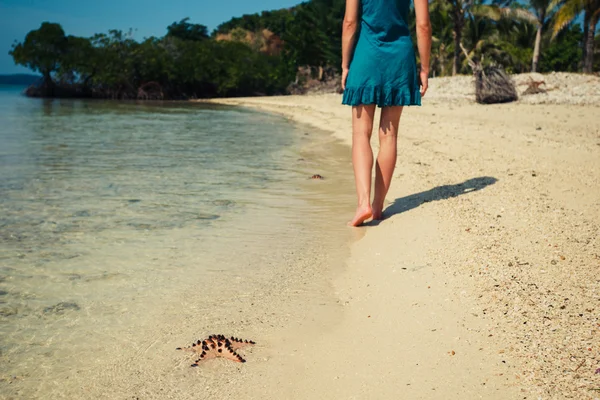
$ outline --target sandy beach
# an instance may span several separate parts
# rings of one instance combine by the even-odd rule
[[[526,98],[513,104],[483,106],[475,104],[468,96],[452,96],[447,79],[433,82],[422,107],[405,109],[401,124],[397,170],[387,201],[386,221],[356,229],[346,265],[314,280],[329,281],[332,296],[322,302],[322,311],[313,305],[262,341],[268,345],[250,349],[249,362],[240,368],[224,367],[232,371],[226,393],[207,387],[206,398],[443,399],[597,399],[600,395],[600,324],[600,108],[597,101],[598,76],[578,76],[566,78],[592,80],[591,94],[582,101],[556,89],[551,97]],[[351,138],[350,110],[340,104],[340,95],[323,95],[217,100],[221,103],[245,106],[280,114],[329,132],[348,146]]]
[[[112,235],[91,259],[99,259],[109,250],[118,266],[161,272],[141,284],[108,274],[77,277],[80,287],[98,295],[96,300],[81,295],[81,310],[49,315],[33,311],[15,317],[24,330],[41,320],[48,332],[28,336],[19,349],[1,354],[9,373],[0,376],[0,398],[174,399],[600,399],[600,287],[600,77],[569,74],[545,75],[548,91],[509,104],[482,106],[474,103],[470,77],[433,79],[422,107],[405,108],[401,123],[397,165],[382,222],[351,229],[344,224],[354,213],[354,190],[350,155],[351,131],[350,110],[338,94],[226,99],[211,101],[283,116],[293,123],[258,128],[258,134],[279,135],[277,129],[289,129],[297,139],[288,158],[293,177],[261,193],[270,205],[237,222],[239,232],[256,232],[244,241],[225,229],[215,231],[211,242],[192,226],[165,234],[165,248],[115,249]],[[256,345],[239,351],[247,363],[236,363],[220,358],[189,367],[199,357],[174,350],[213,334],[225,334],[256,341]],[[122,286],[115,304],[108,306],[103,298],[106,278]],[[302,203],[298,219],[283,211]],[[34,355],[17,364],[19,350]],[[269,115],[256,114],[264,124],[273,124]],[[324,180],[307,179],[311,174],[323,174]],[[267,155],[256,154],[256,160],[269,162]],[[212,246],[210,252],[202,251],[202,243]],[[516,82],[526,82],[529,76],[518,76]],[[250,127],[239,136],[247,140]],[[143,288],[160,287],[161,293]],[[376,134],[371,142],[377,152]],[[91,340],[82,343],[82,333]]]

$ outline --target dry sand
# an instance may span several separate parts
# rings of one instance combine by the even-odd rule
[[[592,105],[514,104],[481,106],[467,99],[452,99],[435,80],[422,108],[407,108],[402,119],[397,167],[386,210],[389,218],[377,225],[355,229],[356,239],[345,267],[334,275],[314,276],[314,281],[330,281],[333,295],[323,300],[322,312],[313,303],[297,318],[292,317],[284,327],[264,332],[263,345],[249,351],[249,362],[240,367],[220,366],[229,372],[229,387],[222,389],[223,381],[208,388],[203,398],[436,399],[595,399],[600,397],[600,331],[600,107]],[[306,123],[328,131],[350,145],[350,109],[340,105],[340,95],[218,100],[222,103],[247,106],[288,116],[291,120]],[[191,380],[212,375],[206,371],[188,374]]]

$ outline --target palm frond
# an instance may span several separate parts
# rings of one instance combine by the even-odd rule
[[[536,15],[530,11],[522,8],[505,8],[501,10],[503,11],[503,16],[510,18],[519,20],[531,23],[535,25],[540,25],[540,21]]]
[[[558,8],[568,1],[569,0],[551,0],[546,10],[546,13],[549,14],[554,10]]]
[[[567,0],[560,8],[555,15],[555,19],[552,28],[552,38],[556,37],[560,31],[570,24],[584,8],[584,0]]]
[[[484,5],[480,4],[473,7],[471,11],[473,15],[489,18],[495,21],[499,21],[502,17],[502,13],[501,8],[495,5]]]
[[[495,5],[478,5],[472,8],[472,13],[475,15],[492,19],[492,20],[497,21],[503,18],[521,20],[531,23],[538,26],[540,23],[536,15],[532,12],[526,9],[518,7],[499,7]]]

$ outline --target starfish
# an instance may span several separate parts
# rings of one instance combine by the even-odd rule
[[[210,335],[207,339],[194,342],[191,346],[183,348],[178,348],[175,350],[191,351],[189,352],[200,353],[200,358],[191,365],[193,367],[197,367],[199,362],[204,360],[221,357],[237,362],[245,363],[246,361],[235,351],[246,346],[255,344],[255,342],[250,340],[244,340],[233,337],[227,338],[223,335]]]

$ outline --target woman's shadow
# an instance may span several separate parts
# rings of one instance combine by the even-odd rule
[[[398,198],[382,212],[385,220],[394,215],[405,212],[420,206],[421,204],[433,201],[443,200],[483,189],[484,188],[497,182],[497,179],[492,177],[477,177],[458,184],[438,186],[429,190],[404,197]],[[364,225],[369,225],[374,226],[382,221],[372,221]]]

